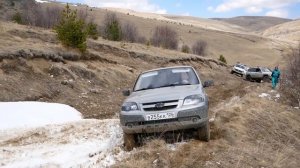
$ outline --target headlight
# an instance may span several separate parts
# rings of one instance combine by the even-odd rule
[[[127,102],[123,104],[122,107],[122,111],[128,111],[126,112],[131,111],[139,110],[139,108],[137,104],[138,103],[132,102]]]
[[[192,105],[193,105],[204,102],[205,101],[203,97],[200,95],[190,95],[192,96],[188,96],[184,99],[183,106]]]

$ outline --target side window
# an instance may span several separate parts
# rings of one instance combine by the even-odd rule
[[[255,72],[255,68],[251,68],[247,71],[251,72]]]
[[[262,71],[258,68],[256,68],[256,72],[260,72]]]

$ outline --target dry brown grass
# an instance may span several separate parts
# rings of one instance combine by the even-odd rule
[[[115,167],[162,167],[201,167],[205,165],[205,161],[209,160],[211,157],[211,152],[213,151],[214,147],[213,147],[207,143],[199,143],[195,141],[191,141],[183,144],[177,144],[178,146],[176,150],[171,150],[173,149],[167,147],[168,145],[162,140],[152,140],[142,147],[137,150],[138,151],[133,151],[131,157],[112,167]]]
[[[115,165],[115,167],[203,167],[274,167],[278,168],[283,167],[293,168],[300,164],[299,158],[300,154],[300,123],[300,119],[297,110],[274,101],[257,97],[261,93],[270,90],[269,84],[255,84],[241,87],[246,93],[231,99],[227,99],[224,103],[221,101],[210,110],[216,114],[215,119],[211,125],[212,140],[208,143],[200,142],[196,140],[191,140],[177,147],[174,151],[169,149],[164,141],[158,140],[151,141],[144,146],[138,148],[133,152],[129,158]]]

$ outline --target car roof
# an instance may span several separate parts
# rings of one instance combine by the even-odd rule
[[[166,69],[182,68],[190,68],[195,69],[191,66],[173,66],[169,67],[166,67],[154,69],[142,72],[142,74],[145,73],[155,71]]]
[[[234,64],[236,65],[247,66],[247,65],[239,63],[238,64]]]

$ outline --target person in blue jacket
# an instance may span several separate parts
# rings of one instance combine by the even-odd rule
[[[280,77],[280,71],[277,66],[276,66],[274,70],[273,71],[271,77],[272,75],[272,88],[275,89],[277,84]]]

